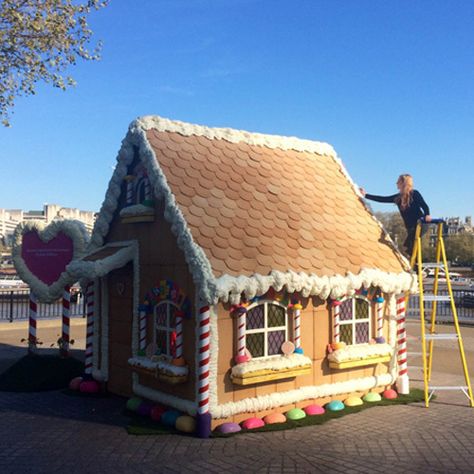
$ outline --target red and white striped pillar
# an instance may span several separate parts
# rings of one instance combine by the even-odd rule
[[[93,345],[94,323],[94,282],[89,282],[86,287],[86,315],[87,319],[86,336],[85,367],[85,371],[84,372],[86,376],[91,376],[93,367]]]
[[[127,175],[123,178],[126,182],[126,205],[128,206],[133,204],[133,187],[135,176],[133,175]]]
[[[197,433],[200,438],[209,438],[211,431],[211,416],[209,410],[209,389],[210,385],[209,381],[210,349],[210,307],[206,305],[199,308],[198,322],[198,390],[197,429]]]
[[[184,313],[179,310],[175,312],[176,324],[175,322],[176,333],[175,352],[175,356],[174,354],[175,359],[181,359],[183,356],[183,323]]]
[[[374,299],[374,301],[376,304],[376,337],[380,339],[376,342],[381,342],[381,338],[383,338],[383,319],[384,313],[383,315],[384,305],[384,298],[381,296],[379,296]]]
[[[295,348],[294,352],[299,354],[303,354],[303,350],[301,347],[301,328],[300,326],[302,305],[299,303],[293,304],[294,318],[294,342]]]
[[[247,362],[249,358],[246,351],[246,324],[247,308],[242,305],[238,305],[232,312],[237,315],[237,353],[234,359],[237,364]]]
[[[139,347],[140,355],[144,355],[144,354],[146,347],[146,340],[147,318],[147,311],[143,304],[143,308],[142,305],[139,310]]]
[[[63,357],[67,357],[69,354],[70,330],[70,286],[66,285],[64,288],[62,302],[62,332],[60,348],[60,353]]]
[[[332,300],[333,314],[333,342],[337,343],[340,342],[340,325],[339,321],[340,315],[340,308],[341,302],[337,300]]]
[[[29,321],[28,344],[28,352],[33,354],[37,346],[37,301],[36,297],[30,289],[29,302]]]
[[[406,328],[405,323],[406,319],[405,308],[405,296],[399,296],[396,303],[397,319],[397,351],[398,377],[396,383],[397,391],[401,394],[409,394],[409,381],[407,363],[407,347]]]

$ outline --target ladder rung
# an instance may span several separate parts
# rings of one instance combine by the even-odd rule
[[[458,339],[458,335],[456,334],[449,333],[446,333],[442,334],[431,334],[425,335],[425,339],[428,340],[454,340]]]
[[[442,263],[426,263],[421,265],[423,266],[421,267],[426,268],[444,268],[444,264]]]
[[[448,295],[440,295],[442,296],[436,295],[424,295],[423,297],[424,301],[428,302],[433,301],[445,301],[449,302],[450,300],[450,296]]]
[[[436,391],[449,390],[468,390],[468,387],[466,386],[429,386],[428,389],[432,391],[438,390]]]
[[[410,356],[421,356],[424,354],[421,352],[407,352],[407,355]]]

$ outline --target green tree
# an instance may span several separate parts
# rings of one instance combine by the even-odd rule
[[[445,244],[447,257],[451,262],[466,265],[474,265],[474,234],[462,233],[463,234],[452,235],[445,238]]]
[[[396,243],[399,248],[402,248],[407,235],[406,229],[403,222],[402,218],[398,212],[376,212],[375,215],[377,218],[383,225],[385,229],[389,234],[393,241]]]
[[[34,94],[37,82],[45,82],[64,90],[75,83],[73,78],[65,75],[65,70],[79,59],[90,60],[99,60],[100,42],[89,50],[92,33],[88,25],[87,18],[91,11],[104,7],[109,0],[90,0],[79,3],[73,0],[1,0],[0,5],[0,117],[4,126],[9,126],[9,119],[16,97]]]

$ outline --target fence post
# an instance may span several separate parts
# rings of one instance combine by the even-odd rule
[[[12,291],[10,291],[10,311],[9,322],[12,323],[13,321],[13,300],[14,292]]]

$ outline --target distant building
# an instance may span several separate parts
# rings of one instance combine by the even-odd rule
[[[15,229],[17,225],[26,221],[37,220],[44,221],[47,225],[54,220],[61,218],[78,220],[83,222],[89,232],[91,232],[96,218],[96,212],[80,210],[76,208],[69,208],[54,204],[45,204],[42,210],[35,210],[25,211],[18,209],[0,209],[0,237],[6,244],[10,243]]]
[[[466,216],[464,221],[459,217],[448,217],[444,218],[445,223],[443,227],[443,237],[466,233],[474,233],[474,229],[472,225],[472,216]],[[436,240],[437,228],[434,226],[430,226],[430,244],[434,246],[436,244]]]

